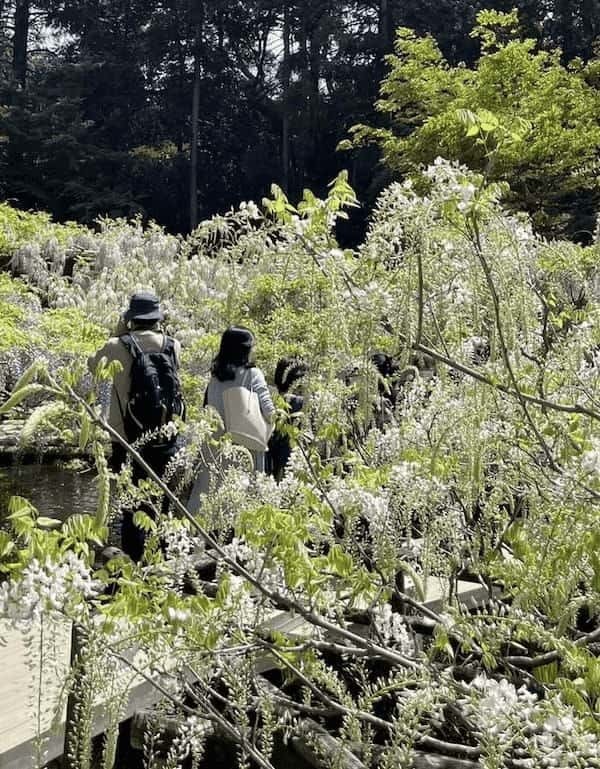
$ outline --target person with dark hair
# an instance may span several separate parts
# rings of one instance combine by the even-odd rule
[[[222,336],[218,353],[213,362],[210,379],[205,395],[205,405],[214,407],[225,423],[225,412],[224,393],[231,387],[243,387],[257,394],[261,412],[266,422],[272,422],[275,409],[263,372],[250,361],[255,345],[254,335],[247,328],[240,326],[231,326],[225,330]],[[255,470],[265,472],[265,452],[252,451]]]
[[[275,370],[274,381],[280,395],[285,399],[290,416],[301,411],[304,404],[304,398],[300,393],[290,393],[291,387],[307,374],[308,370],[307,364],[298,359],[286,357],[279,360]],[[267,457],[267,465],[269,474],[273,475],[277,481],[281,480],[291,453],[290,437],[283,431],[276,429],[269,440],[269,451]]]
[[[308,367],[305,362],[296,358],[284,357],[279,360],[275,369],[274,380],[275,385],[281,395],[287,395],[292,385],[308,373]],[[290,395],[290,399],[298,397],[300,401],[304,400],[299,396]]]
[[[109,425],[123,438],[131,443],[138,437],[131,434],[128,421],[132,396],[133,375],[137,365],[134,360],[137,356],[155,356],[154,363],[163,363],[168,367],[175,385],[179,384],[176,374],[180,361],[181,347],[179,342],[161,331],[160,324],[164,317],[157,295],[143,290],[131,296],[128,309],[122,314],[114,333],[100,349],[88,359],[88,366],[92,374],[103,357],[109,363],[116,360],[121,364],[121,370],[114,375],[107,419]],[[162,476],[168,463],[178,449],[175,436],[160,437],[143,445],[141,449],[142,457],[158,475]],[[121,531],[122,549],[134,560],[140,560],[144,549],[145,533],[133,523],[133,511],[124,510]],[[113,438],[110,465],[112,472],[119,472],[127,457],[126,449]],[[134,461],[132,469],[132,480],[136,484],[147,476],[144,470]],[[146,398],[147,402],[139,404],[140,413],[146,413],[152,404],[152,398]],[[143,431],[152,427],[141,424],[138,429]],[[166,414],[167,419],[171,419],[171,414]]]
[[[378,373],[378,391],[377,402],[375,410],[375,425],[380,429],[390,422],[393,414],[396,402],[398,384],[397,377],[399,373],[399,368],[392,356],[382,352],[376,352],[371,355],[371,361]]]
[[[371,361],[382,378],[385,379],[389,378],[394,372],[394,365],[392,357],[390,355],[380,352],[374,352],[371,357]]]

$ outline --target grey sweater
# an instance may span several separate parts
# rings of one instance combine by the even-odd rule
[[[221,381],[213,375],[209,381],[206,398],[206,404],[216,409],[223,420],[224,413],[223,392],[229,388],[243,386],[257,394],[263,416],[269,421],[275,410],[269,389],[262,371],[255,367],[250,368],[238,367],[235,372],[235,378],[231,380]]]

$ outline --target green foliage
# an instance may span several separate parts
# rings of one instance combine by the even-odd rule
[[[6,273],[0,271],[0,310],[2,317],[2,323],[0,339],[0,353],[28,346],[30,342],[31,336],[26,330],[31,320],[30,316],[32,303],[37,306],[37,298],[25,285],[22,281],[12,278]]]
[[[26,332],[22,331],[19,327],[25,318],[25,314],[21,308],[15,306],[10,302],[4,301],[0,299],[0,312],[2,315],[2,336],[0,340],[0,350],[10,350],[16,347],[22,347],[28,344],[29,338]]]
[[[477,23],[470,35],[476,39],[480,39],[483,50],[485,51],[497,49],[502,45],[513,40],[518,39],[519,18],[517,9],[513,8],[511,12],[505,13],[494,10],[481,10],[477,15]]]
[[[420,165],[431,163],[438,155],[483,171],[487,179],[507,182],[512,190],[508,198],[517,209],[530,212],[536,225],[546,234],[575,233],[594,228],[591,218],[600,201],[593,169],[600,145],[600,98],[596,89],[587,84],[588,70],[580,65],[562,66],[558,51],[537,50],[534,39],[514,39],[517,15],[488,11],[480,13],[474,34],[482,40],[482,54],[474,68],[448,65],[432,37],[419,37],[404,28],[398,32],[395,54],[387,58],[390,69],[382,84],[377,110],[386,116],[391,127],[378,130],[359,125],[352,129],[356,143],[373,140],[381,149],[383,161],[398,174],[412,174]]]
[[[58,560],[67,553],[74,552],[88,559],[94,554],[91,545],[100,545],[106,540],[107,530],[103,525],[97,523],[92,516],[77,514],[71,515],[65,522],[43,516],[24,498],[14,495],[9,502],[7,519],[14,537],[13,542],[20,545],[20,549],[11,548],[4,535],[0,569],[6,572],[16,573],[26,567],[33,558],[42,564],[47,559]]]
[[[105,331],[101,326],[87,318],[80,308],[59,308],[50,309],[41,316],[38,328],[38,332],[45,342],[49,350],[56,353],[83,356],[89,355],[100,347],[105,338]]]
[[[19,210],[6,203],[0,203],[0,262],[5,263],[19,247],[25,244],[40,243],[55,239],[59,244],[65,245],[83,229],[75,223],[59,224],[53,223],[50,215],[44,212],[27,212]]]
[[[15,407],[31,396],[41,394],[47,391],[47,388],[43,385],[36,383],[32,383],[23,386],[11,394],[11,395],[0,407],[0,414],[7,414]]]
[[[333,707],[342,717],[339,739],[379,741],[389,766],[406,764],[411,746],[436,722],[493,761],[501,754],[497,735],[508,735],[504,753],[543,762],[550,733],[551,751],[573,750],[585,767],[598,695],[596,660],[575,628],[582,612],[600,613],[597,508],[600,485],[597,248],[543,241],[522,217],[509,216],[498,203],[504,187],[455,164],[439,161],[425,172],[426,197],[416,184],[393,184],[380,198],[366,239],[358,250],[340,249],[333,230],[343,205],[354,201],[342,176],[324,200],[308,193],[295,206],[277,189],[264,215],[253,203],[202,224],[186,243],[139,222],[103,221],[101,232],[86,239],[86,258],[77,261],[68,280],[32,259],[26,274],[52,307],[38,310],[29,334],[52,328],[53,361],[23,369],[5,410],[33,403],[24,433],[43,438],[51,429],[91,450],[98,470],[99,503],[96,516],[75,514],[57,526],[19,499],[12,504],[10,537],[0,538],[1,570],[11,577],[0,598],[16,618],[49,600],[87,629],[95,644],[87,658],[97,671],[115,670],[133,645],[138,667],[170,677],[165,658],[199,677],[204,706],[227,695],[243,717],[264,693],[252,672],[255,655],[271,655],[306,707]],[[84,357],[99,331],[94,328],[76,344],[88,319],[115,317],[132,291],[142,287],[155,289],[168,312],[168,328],[184,345],[183,380],[194,407],[185,426],[185,446],[164,477],[184,498],[195,478],[209,476],[197,510],[162,507],[163,490],[154,479],[132,486],[130,467],[120,474],[114,499],[93,394],[77,390]],[[220,420],[201,408],[203,390],[223,327],[243,321],[257,333],[257,359],[269,378],[279,357],[296,352],[310,365],[301,385],[305,403],[287,431],[294,447],[282,482],[249,471],[251,455],[222,435]],[[106,544],[111,509],[124,505],[149,536],[139,565],[119,557],[93,573],[99,584],[83,601],[71,588],[90,579],[93,550]],[[455,600],[456,581],[467,572],[495,584],[489,604],[476,613],[465,612]],[[500,133],[495,113],[462,114],[473,139],[498,138],[490,153],[503,151],[514,140]],[[191,554],[216,553],[216,592],[198,580]],[[433,637],[418,642],[396,607],[408,603],[420,623],[434,624]],[[394,355],[397,371],[386,383],[371,358],[377,348]],[[534,688],[527,660],[548,652]],[[101,364],[94,385],[105,386],[117,367]],[[357,611],[368,625],[368,638],[352,631]],[[269,630],[273,619],[295,625],[293,633]],[[424,605],[432,588],[441,593],[439,609]],[[567,735],[552,727],[554,717],[571,726]],[[471,682],[453,673],[467,668],[478,673]],[[396,404],[381,408],[393,386]]]
[[[7,272],[0,272],[0,297],[3,300],[13,299],[30,295],[30,291],[26,285],[22,281],[14,279]]]

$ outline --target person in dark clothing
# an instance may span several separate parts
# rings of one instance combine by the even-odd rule
[[[375,408],[375,424],[380,430],[391,421],[396,403],[398,387],[398,380],[399,368],[392,356],[382,352],[374,352],[371,357],[371,362],[377,370],[379,376],[377,385],[378,389],[377,400]]]
[[[107,420],[109,425],[122,437],[132,443],[133,438],[127,435],[124,419],[130,395],[133,358],[123,339],[127,335],[131,335],[143,352],[159,352],[165,348],[167,338],[160,328],[160,323],[165,317],[160,307],[158,297],[148,292],[140,292],[131,296],[128,309],[121,317],[114,333],[104,346],[88,359],[88,367],[93,373],[102,358],[110,362],[117,359],[121,364],[121,369],[114,377]],[[140,452],[143,459],[159,476],[163,475],[168,464],[180,448],[174,437],[160,442],[149,443],[141,447]],[[123,513],[121,532],[121,548],[134,560],[139,561],[142,557],[145,540],[145,532],[136,526],[133,520],[134,511],[126,509]],[[109,466],[113,472],[118,473],[127,459],[127,451],[118,441],[113,440]],[[132,468],[132,481],[136,485],[148,476],[142,467],[133,461]],[[179,366],[181,348],[177,339],[172,341],[175,368]],[[151,506],[143,505],[144,512],[152,516]]]
[[[303,361],[293,358],[283,358],[278,361],[275,372],[274,382],[280,395],[285,399],[290,416],[301,411],[305,400],[301,394],[289,392],[293,385],[306,375],[308,368]],[[291,453],[291,445],[289,436],[284,432],[276,428],[269,441],[269,449],[267,455],[267,472],[275,477],[277,481],[281,480]]]

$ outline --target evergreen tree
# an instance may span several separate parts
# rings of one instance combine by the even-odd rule
[[[481,53],[480,41],[470,34],[478,9],[519,7],[521,32],[546,51],[560,45],[563,64],[576,56],[589,61],[600,26],[600,0],[474,0],[345,0],[340,4],[329,0],[165,0],[157,4],[141,0],[0,0],[0,124],[5,139],[0,145],[1,193],[25,206],[47,208],[58,218],[77,216],[90,220],[98,213],[141,213],[176,231],[186,231],[192,222],[228,208],[241,199],[261,198],[275,180],[295,199],[307,186],[322,194],[328,181],[349,164],[350,178],[366,210],[389,177],[388,169],[378,166],[374,149],[364,148],[350,157],[334,150],[353,124],[378,122],[373,107],[397,26],[411,26],[419,35],[432,34],[447,64],[476,66]],[[441,90],[432,96],[441,102],[431,110],[438,113],[448,96]],[[585,77],[591,82],[595,77],[591,64]],[[404,118],[395,117],[396,129]]]

